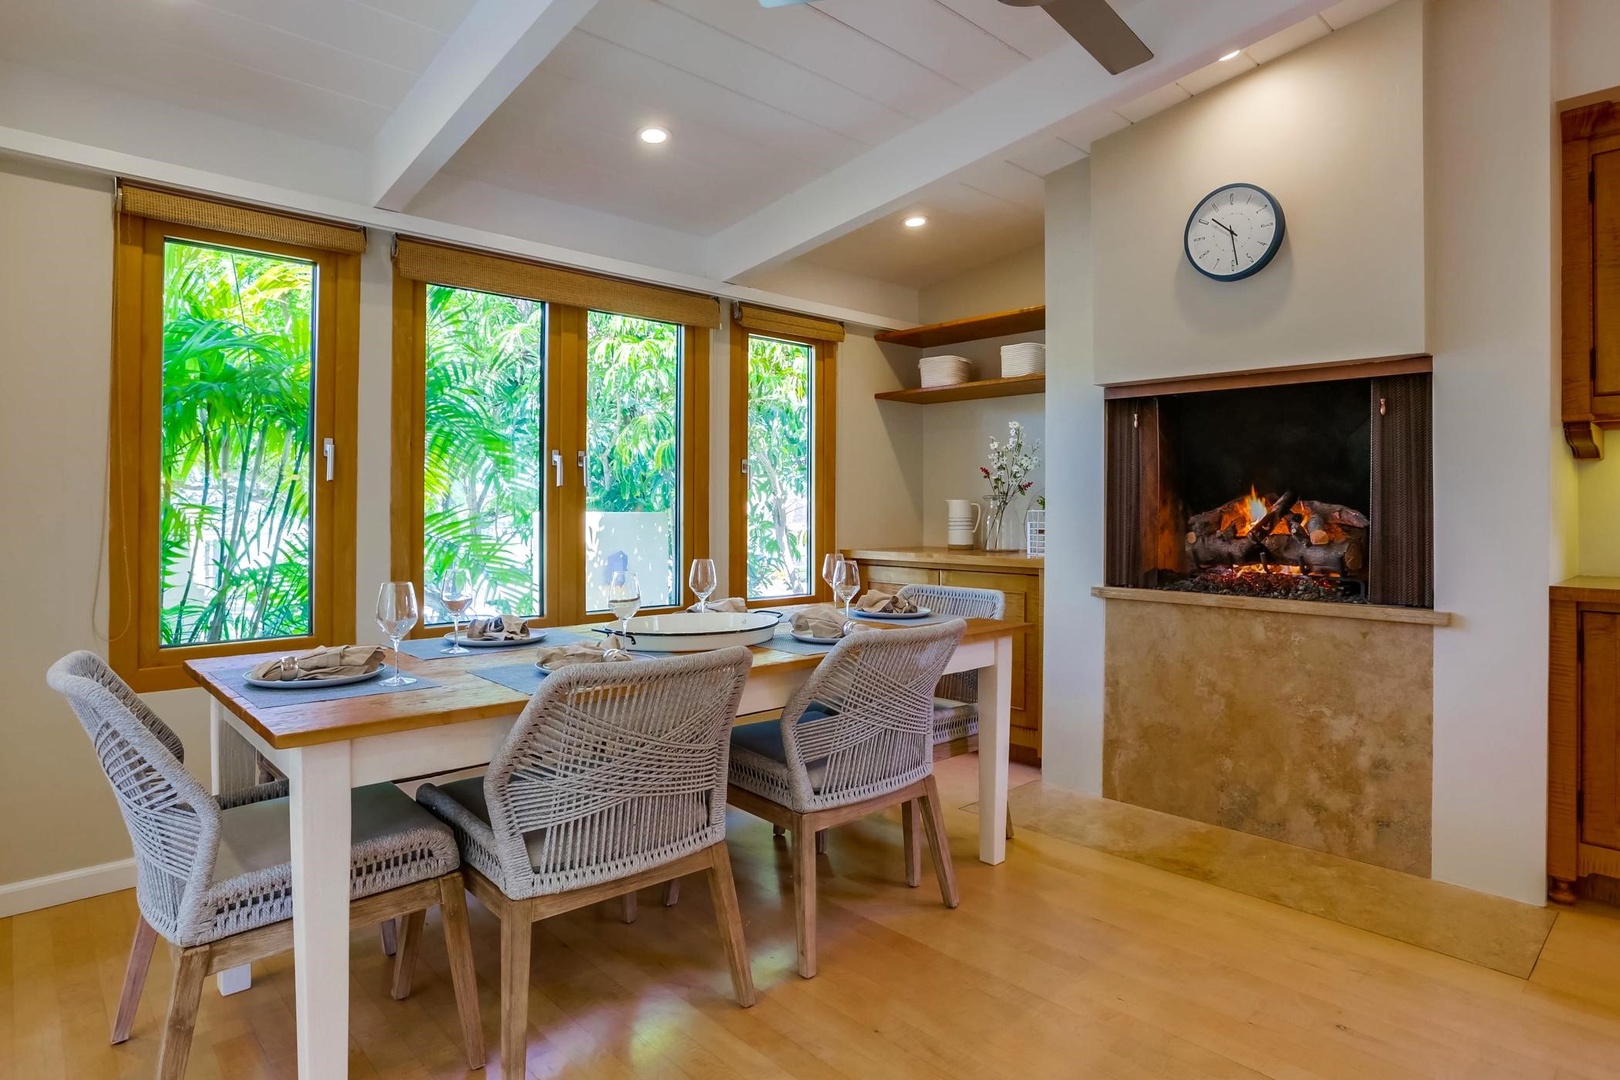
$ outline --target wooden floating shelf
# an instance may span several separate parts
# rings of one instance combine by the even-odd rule
[[[1045,393],[1046,378],[1044,373],[1027,375],[976,381],[946,386],[881,392],[873,395],[878,400],[895,401],[918,404],[944,403]]]
[[[933,348],[945,345],[1045,330],[1045,306],[1041,305],[894,331],[884,331],[874,335],[875,341],[921,348]]]

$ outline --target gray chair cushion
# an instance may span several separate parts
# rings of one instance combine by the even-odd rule
[[[733,727],[731,735],[732,747],[757,754],[786,768],[787,760],[780,718]],[[826,759],[806,762],[806,768],[812,788],[819,789],[825,777]],[[802,713],[798,722],[802,724],[832,715],[832,709],[813,701]]]
[[[976,735],[979,729],[977,704],[970,702],[964,702],[942,697],[935,697],[933,705],[933,741],[936,746],[959,739]]]
[[[452,831],[392,784],[380,783],[351,791],[352,838],[351,895],[356,898],[449,873],[460,865]],[[285,796],[223,810],[214,879],[216,891],[233,892],[240,885],[251,881],[254,892],[274,888],[282,881],[291,886],[290,801]]]

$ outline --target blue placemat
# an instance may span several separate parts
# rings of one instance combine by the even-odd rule
[[[411,691],[440,686],[435,681],[416,675],[416,682],[405,686],[387,686],[382,684],[392,671],[392,663],[385,665],[385,673],[372,680],[342,686],[278,689],[266,689],[247,685],[243,678],[252,665],[220,671],[218,679],[231,685],[240,696],[256,707],[271,708],[325,701]]]
[[[494,666],[477,669],[472,674],[531,697],[538,691],[546,675],[539,670],[532,659],[526,662]]]
[[[771,649],[785,653],[822,656],[830,652],[836,645],[822,645],[798,641],[791,636],[791,626],[785,621],[767,645]]]
[[[600,639],[600,635],[579,633],[547,628],[544,638],[518,645],[505,646],[500,648],[468,648],[468,654],[495,655],[510,653],[518,655],[530,655],[524,651],[546,645],[569,644],[584,641]],[[467,654],[444,654],[443,649],[448,644],[442,633],[430,637],[407,640],[401,643],[401,652],[422,660],[431,660],[466,656]]]

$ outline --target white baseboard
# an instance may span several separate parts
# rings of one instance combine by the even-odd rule
[[[0,885],[0,917],[7,917],[135,887],[136,871],[134,858],[117,861],[27,880]]]

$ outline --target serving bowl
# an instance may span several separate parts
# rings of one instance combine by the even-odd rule
[[[629,646],[637,652],[694,652],[715,650],[738,645],[749,646],[764,644],[773,637],[782,617],[778,612],[761,610],[737,613],[727,612],[683,612],[632,617],[623,628],[617,620],[598,628],[604,632],[629,636]]]

